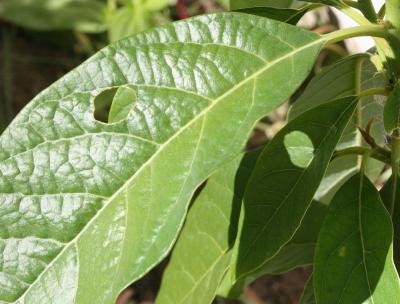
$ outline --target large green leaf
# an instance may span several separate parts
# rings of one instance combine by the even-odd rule
[[[355,110],[357,102],[355,97],[347,97],[323,105],[307,112],[291,122],[271,141],[263,152],[251,177],[244,197],[238,236],[235,245],[232,260],[232,277],[237,281],[258,270],[276,255],[283,246],[290,241],[298,228],[309,206],[328,165],[335,148]]]
[[[309,73],[323,40],[317,35],[286,24],[264,18],[234,13],[222,13],[198,17],[151,30],[107,47],[36,97],[18,116],[0,138],[0,234],[2,247],[0,285],[0,301],[29,303],[111,303],[123,287],[142,276],[169,253],[184,220],[187,207],[194,191],[214,170],[240,153],[257,119],[284,102]],[[93,118],[95,100],[108,92],[127,85],[136,90],[136,106],[124,120],[110,125]]]
[[[2,0],[0,3],[0,16],[4,19],[22,26],[37,30],[64,30],[68,29],[92,33],[103,32],[106,28],[106,2],[101,0],[10,0]]]
[[[211,303],[215,296],[218,287],[229,265],[230,257],[230,250],[236,235],[238,218],[240,213],[241,201],[248,177],[251,173],[258,155],[258,151],[240,157],[222,168],[207,181],[207,185],[198,198],[189,213],[184,227],[176,245],[170,262],[164,274],[160,291],[156,302],[161,304],[168,303],[195,303],[204,304]]]
[[[379,87],[383,87],[385,82],[382,74],[378,73],[375,67],[370,60],[370,54],[358,54],[346,58],[324,69],[313,78],[302,95],[297,99],[291,108],[289,114],[289,120],[293,119],[299,115],[323,103],[339,97],[351,96],[356,94],[356,82],[361,80],[361,89],[364,90]],[[327,171],[315,196],[315,199],[324,203],[328,204],[340,186],[353,175],[356,173],[360,166],[360,162],[357,156],[348,156],[339,158],[333,160],[329,166]],[[365,128],[369,121],[373,120],[372,133],[378,144],[383,144],[385,132],[383,125],[383,119],[382,115],[383,107],[386,98],[381,96],[362,97],[360,102],[361,112],[361,125]],[[363,144],[361,136],[357,130],[356,115],[347,128],[337,148],[342,149]],[[378,176],[384,165],[378,161],[372,160],[368,163],[367,174],[372,180]],[[355,71],[361,69],[361,78],[360,80]]]
[[[392,241],[393,231],[390,216],[383,205],[378,192],[370,181],[358,173],[342,186],[333,200],[329,211],[320,233],[317,245],[314,263],[314,286],[317,303],[329,304],[334,303],[352,304],[365,303],[400,303],[400,288],[399,279],[393,261],[393,252]]]

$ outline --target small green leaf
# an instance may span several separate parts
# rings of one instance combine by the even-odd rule
[[[83,32],[94,33],[102,32],[106,30],[106,11],[107,7],[105,1],[99,0],[8,0],[2,0],[0,3],[0,16],[6,20],[31,29],[40,30],[75,30]]]
[[[299,304],[316,304],[314,290],[313,280],[313,276],[311,275],[307,282],[304,290],[303,291]]]
[[[334,198],[320,233],[317,245],[314,263],[314,282],[316,299],[318,303],[330,304],[337,303],[349,304],[360,303],[400,303],[400,282],[393,261],[393,248],[392,243],[393,231],[390,217],[384,206],[374,185],[364,176],[357,174],[344,184]]]
[[[237,13],[222,13],[201,16],[168,25],[142,33],[106,47],[83,64],[41,93],[21,112],[0,137],[0,241],[4,254],[0,256],[0,301],[28,303],[113,303],[122,289],[148,272],[170,252],[183,224],[193,193],[215,170],[240,154],[256,121],[288,99],[308,75],[324,40],[318,35],[274,20]],[[135,106],[127,119],[111,124],[97,121],[94,116],[95,101],[102,93],[126,86],[135,90],[137,98]]]
[[[390,95],[389,95],[384,108],[384,126],[387,132],[390,133],[395,129],[400,127],[400,84],[398,83],[397,83]]]
[[[235,245],[232,260],[232,268],[233,282],[237,281],[258,270],[276,255],[284,245],[290,241],[298,228],[309,206],[328,165],[335,148],[355,110],[357,102],[355,97],[346,97],[323,105],[305,113],[292,121],[281,131],[274,138],[267,146],[260,157],[245,192],[238,235]],[[291,146],[284,139],[294,132],[303,132],[302,140],[305,144],[304,149],[309,150],[311,141],[314,151],[311,162],[308,155],[304,155],[305,160],[300,163],[296,155],[297,164],[293,163],[289,153]],[[298,148],[299,142],[288,141]],[[303,136],[307,136],[310,140],[305,140]],[[304,167],[305,162],[309,165]]]
[[[135,104],[137,96],[136,95],[136,91],[128,86],[121,86],[117,91],[114,97],[109,114],[108,121],[110,123],[115,123],[127,118],[130,112],[132,112]]]

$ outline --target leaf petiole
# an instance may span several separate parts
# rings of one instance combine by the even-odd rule
[[[378,95],[387,96],[389,95],[389,90],[388,92],[387,88],[381,87],[383,88],[375,88],[367,89],[363,91],[356,95],[360,98],[374,95]]]
[[[343,29],[341,29],[331,33],[323,35],[323,39],[324,39],[326,44],[332,44],[350,38],[364,36],[379,37],[389,39],[390,35],[387,29],[380,25],[375,25],[371,24],[369,25],[364,25]]]
[[[352,147],[340,150],[337,150],[334,154],[332,158],[333,159],[350,155],[364,155],[368,153],[370,157],[385,163],[390,164],[391,162],[391,156],[390,152],[380,147],[375,148],[371,149],[372,148],[363,147],[359,146],[361,147]]]

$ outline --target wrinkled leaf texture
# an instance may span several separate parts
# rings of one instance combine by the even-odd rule
[[[112,303],[123,288],[146,273],[170,251],[184,220],[188,204],[196,188],[216,169],[239,154],[257,120],[284,102],[296,89],[308,74],[323,42],[320,36],[286,24],[264,18],[235,13],[222,13],[198,17],[151,30],[109,46],[41,93],[21,113],[0,137],[0,228],[1,246],[0,301],[23,303]],[[136,105],[127,118],[111,125],[93,119],[95,98],[127,84],[136,91]]]

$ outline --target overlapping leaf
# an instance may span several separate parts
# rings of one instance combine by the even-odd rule
[[[243,293],[245,287],[261,276],[267,274],[279,274],[289,272],[295,268],[311,264],[313,260],[314,254],[315,246],[320,228],[324,219],[327,207],[317,201],[313,201],[304,218],[299,228],[291,240],[271,259],[260,269],[254,272],[250,273],[244,278],[233,283],[229,271],[226,276],[225,275],[217,294],[227,298],[239,298]]]
[[[238,235],[235,245],[232,260],[232,270],[233,280],[237,281],[258,270],[276,255],[285,244],[289,242],[299,227],[323,176],[336,146],[354,112],[357,103],[355,97],[348,97],[328,103],[307,112],[291,122],[273,139],[260,156],[257,166],[250,179],[244,196]]]
[[[215,296],[218,287],[229,266],[230,256],[230,251],[236,236],[238,218],[240,213],[241,201],[248,177],[251,173],[258,155],[257,151],[240,157],[222,168],[208,180],[205,188],[197,199],[189,213],[183,230],[176,245],[170,262],[164,274],[160,291],[156,303],[164,304],[193,303],[205,304],[211,303]]]
[[[367,178],[357,174],[342,186],[333,200],[329,211],[320,233],[317,245],[314,263],[314,286],[317,303],[341,303],[345,304],[364,303],[400,303],[400,283],[393,261],[393,248],[392,244],[393,230],[390,217],[383,204],[375,187]]]
[[[377,71],[375,67],[369,59],[370,54],[358,54],[346,58],[341,61],[326,68],[316,75],[307,87],[303,94],[297,99],[291,108],[289,114],[290,120],[318,105],[336,98],[341,97],[350,96],[356,94],[357,82],[361,81],[360,90],[383,87],[385,84],[384,77]],[[356,173],[360,166],[360,162],[357,156],[349,156],[337,158],[332,161],[316,194],[315,199],[324,203],[328,204],[340,186],[353,175]],[[372,120],[372,125],[371,134],[375,139],[378,144],[383,144],[385,135],[382,112],[384,103],[386,98],[382,96],[369,96],[360,99],[361,115],[359,122],[363,128]],[[356,115],[346,129],[337,149],[343,149],[364,144],[360,134],[357,130],[357,118]],[[379,174],[383,168],[383,164],[372,159],[368,164],[366,173],[371,179],[375,179]],[[361,80],[356,74],[361,67]]]
[[[319,36],[279,22],[244,14],[224,13],[193,18],[144,33],[109,46],[36,97],[20,114],[0,138],[0,237],[1,246],[0,301],[23,303],[112,303],[121,289],[147,272],[169,252],[183,223],[188,203],[195,189],[216,169],[240,152],[256,120],[284,102],[306,77],[323,41]],[[135,106],[122,121],[107,124],[93,118],[95,101],[107,92],[128,85],[136,91]]]

